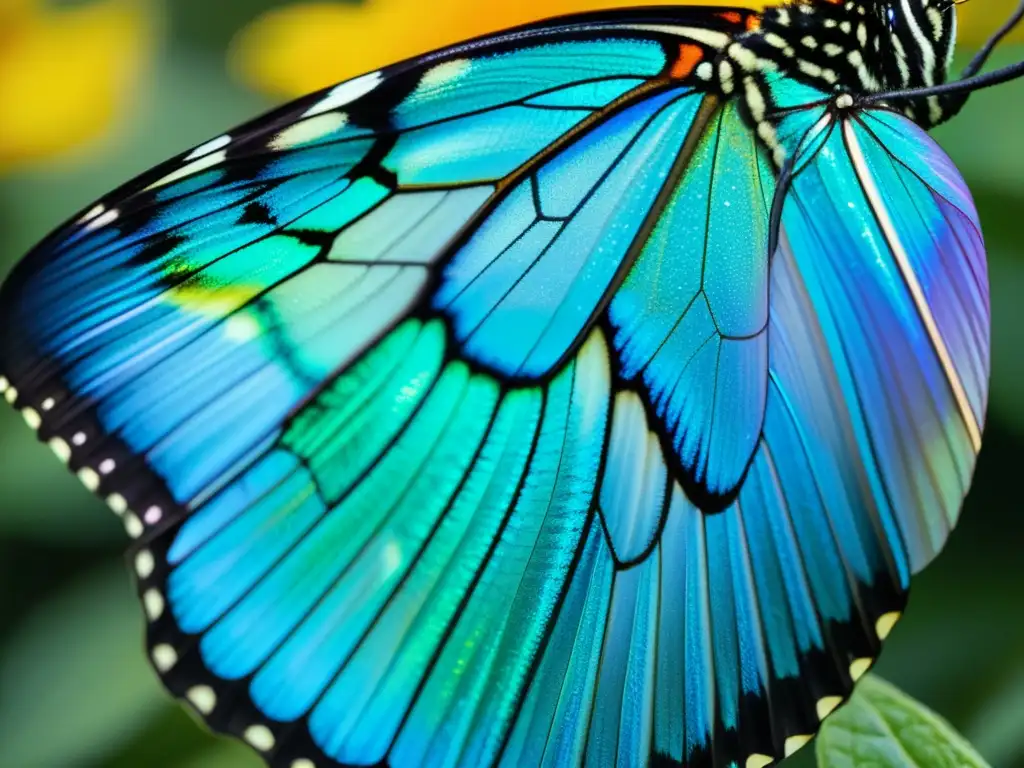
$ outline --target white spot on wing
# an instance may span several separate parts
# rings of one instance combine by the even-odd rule
[[[127,513],[124,518],[124,522],[125,530],[132,539],[136,539],[140,537],[144,531],[144,527],[142,523],[135,514]]]
[[[881,616],[875,623],[876,634],[880,640],[885,640],[891,632],[901,615],[899,612],[889,612]]]
[[[156,506],[150,506],[144,514],[144,520],[149,525],[154,525],[159,522],[162,517],[162,511],[160,507]]]
[[[128,504],[126,499],[120,494],[115,493],[107,497],[107,505],[113,512],[119,516],[125,514],[128,510]]]
[[[463,58],[453,60],[437,65],[426,72],[421,79],[420,88],[439,88],[455,81],[470,69],[471,63],[470,59]]]
[[[632,24],[627,28],[642,31],[647,31],[659,33],[667,33],[677,37],[684,37],[706,45],[717,50],[723,49],[729,44],[731,37],[725,33],[694,27],[651,24]]]
[[[343,112],[327,112],[301,121],[283,130],[270,141],[269,148],[277,150],[284,150],[293,148],[316,141],[344,127],[348,121],[348,115]]]
[[[47,397],[41,404],[41,410],[46,411],[51,411],[56,404],[56,401],[51,397]]]
[[[744,765],[744,768],[765,768],[774,762],[773,758],[762,754],[752,754],[747,759]]]
[[[304,113],[302,117],[308,117],[320,114],[347,105],[375,89],[384,80],[381,72],[377,71],[350,80],[337,86],[329,92],[327,96]]]
[[[193,160],[204,156],[210,153],[224,148],[230,145],[232,139],[227,133],[201,145],[195,149],[185,157],[185,160]]]
[[[174,667],[178,660],[178,656],[173,647],[167,644],[161,644],[154,647],[151,654],[151,657],[156,668],[160,673],[165,673]]]
[[[146,614],[150,621],[155,621],[162,616],[165,606],[165,602],[163,597],[159,591],[155,589],[148,589],[143,596],[143,603]]]
[[[217,700],[215,692],[209,686],[201,685],[190,688],[186,693],[186,697],[199,712],[204,715],[208,715],[212,713],[216,706]]]
[[[23,417],[27,425],[33,430],[38,430],[41,425],[42,420],[38,412],[31,408],[23,408],[22,413]]]
[[[262,752],[266,752],[270,750],[274,747],[276,740],[269,728],[263,725],[252,725],[246,729],[243,735],[245,740],[254,747]]]
[[[62,438],[54,438],[49,441],[49,445],[51,449],[61,462],[66,464],[70,460],[72,453],[70,446]]]
[[[94,492],[100,487],[100,476],[92,469],[87,467],[79,470],[77,474],[80,480],[87,489]]]
[[[143,580],[149,578],[155,570],[155,558],[149,550],[142,550],[137,553],[135,560],[135,567],[138,577]]]
[[[97,217],[105,210],[105,206],[102,204],[97,204],[92,208],[78,220],[78,224],[83,224]]]
[[[171,183],[195,174],[219,164],[226,160],[226,151],[222,150],[207,155],[183,166],[153,183],[146,188],[148,190],[154,189]]]
[[[784,745],[784,753],[786,757],[788,757],[794,754],[811,741],[813,737],[810,735],[794,735],[786,738]]]
[[[110,209],[101,215],[89,221],[84,228],[87,233],[101,228],[113,222],[119,217],[119,213],[118,209]]]
[[[868,658],[860,658],[854,660],[849,667],[849,671],[851,678],[854,682],[858,681],[865,674],[872,664],[872,659]]]
[[[9,404],[13,404],[17,400],[18,394],[16,388],[10,386],[4,390],[4,398]]]
[[[828,696],[818,700],[816,704],[816,710],[819,720],[823,720],[829,716],[842,702],[842,698],[838,696]]]

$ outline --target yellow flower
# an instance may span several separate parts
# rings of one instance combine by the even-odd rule
[[[0,170],[61,154],[101,137],[119,113],[128,108],[148,59],[153,29],[144,0],[104,0],[64,8],[48,7],[45,0],[0,0]]]
[[[233,43],[230,61],[233,69],[244,82],[258,89],[284,98],[299,95],[436,48],[529,22],[575,12],[619,7],[663,5],[679,5],[679,0],[366,0],[360,5],[325,2],[300,2],[266,13],[243,31]],[[736,5],[735,0],[701,0],[701,4]]]
[[[361,4],[329,2],[298,2],[266,13],[241,32],[233,44],[230,59],[233,70],[244,82],[262,91],[286,98],[303,94],[393,62],[483,34],[545,18],[569,13],[619,7],[681,4],[677,0],[366,0]],[[961,44],[975,48],[1009,14],[1018,0],[977,0],[960,5]],[[699,0],[699,4],[737,5],[736,0]],[[763,4],[748,2],[752,8]]]

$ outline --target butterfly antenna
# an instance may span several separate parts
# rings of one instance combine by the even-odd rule
[[[858,103],[862,105],[868,105],[883,101],[897,101],[953,94],[970,93],[1024,77],[1024,61],[980,75],[976,75],[940,85],[875,93],[859,98]]]
[[[961,79],[969,78],[977,74],[997,46],[1024,18],[1024,0],[1022,0],[1015,11],[1007,20],[988,40],[961,73]],[[968,0],[957,0],[952,4],[957,5]]]

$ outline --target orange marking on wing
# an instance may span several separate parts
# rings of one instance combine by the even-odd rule
[[[670,74],[672,78],[681,79],[690,75],[698,64],[704,59],[704,51],[700,46],[692,44],[681,44],[679,57],[674,63]]]
[[[738,25],[743,21],[740,13],[735,11],[719,12],[719,17],[730,23]]]
[[[760,26],[760,22],[761,20],[760,15],[752,14],[747,17],[746,23],[746,27],[748,31],[757,30]]]

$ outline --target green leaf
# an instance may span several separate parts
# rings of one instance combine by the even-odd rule
[[[115,751],[170,704],[144,657],[142,639],[142,617],[123,564],[79,580],[75,585],[45,603],[16,628],[9,642],[0,649],[0,766],[58,766],[65,768],[95,765]]]
[[[224,740],[224,742],[216,745],[198,757],[188,762],[183,768],[261,768],[264,764],[251,747],[233,740]]]
[[[878,677],[868,676],[860,682],[849,702],[823,725],[816,742],[816,751],[820,768],[987,768],[988,764],[944,719]]]

